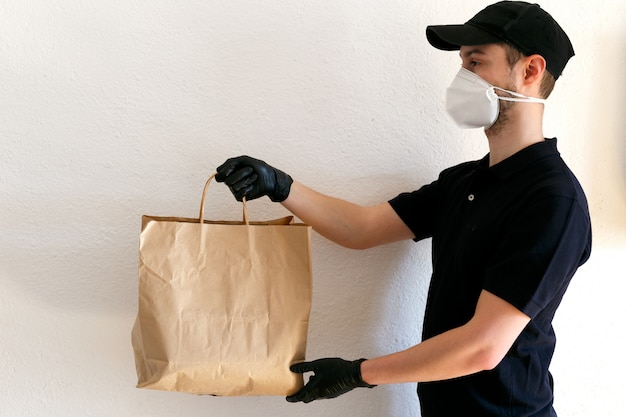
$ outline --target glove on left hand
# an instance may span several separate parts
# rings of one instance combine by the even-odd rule
[[[248,156],[241,156],[229,159],[223,164],[217,168],[216,181],[225,183],[238,201],[242,201],[244,196],[248,200],[252,200],[266,195],[274,202],[282,202],[288,198],[293,180],[289,175],[271,166],[265,162]]]
[[[362,362],[367,359],[361,359],[353,361],[348,361],[338,358],[328,358],[295,364],[290,367],[291,371],[297,373],[314,372],[307,383],[300,391],[293,395],[285,398],[290,402],[302,402],[307,403],[319,399],[326,399],[335,398],[357,387],[363,387],[372,388],[376,385],[370,385],[363,381],[360,368]]]

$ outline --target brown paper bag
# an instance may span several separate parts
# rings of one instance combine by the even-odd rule
[[[132,332],[132,337],[138,381],[137,387],[223,396],[248,395],[291,395],[303,386],[302,375],[291,373],[289,365],[304,360],[312,292],[312,272],[310,250],[310,225],[293,224],[293,217],[267,222],[248,222],[244,201],[244,222],[198,220],[204,218],[204,201],[211,178],[207,182],[203,193],[199,219],[143,216],[140,243],[138,314]]]

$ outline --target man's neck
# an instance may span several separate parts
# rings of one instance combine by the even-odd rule
[[[525,148],[531,145],[545,140],[542,128],[542,112],[535,112],[531,111],[524,114],[516,114],[515,117],[510,118],[504,123],[498,123],[485,132],[488,139],[490,152],[489,157],[489,165],[492,166],[506,159]]]

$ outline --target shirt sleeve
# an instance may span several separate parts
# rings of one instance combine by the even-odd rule
[[[436,219],[437,194],[438,194],[439,181],[435,181],[430,184],[426,185],[415,191],[406,193],[402,193],[389,201],[389,203],[401,219],[415,235],[414,241],[418,241],[432,236]]]
[[[524,210],[510,225],[487,270],[484,285],[484,289],[505,300],[532,318],[548,305],[556,296],[564,291],[577,268],[589,258],[591,247],[591,230],[588,216],[575,199],[564,196],[555,195],[543,198]]]

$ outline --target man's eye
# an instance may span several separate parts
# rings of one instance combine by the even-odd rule
[[[476,61],[470,61],[470,66],[475,67],[480,64]]]

